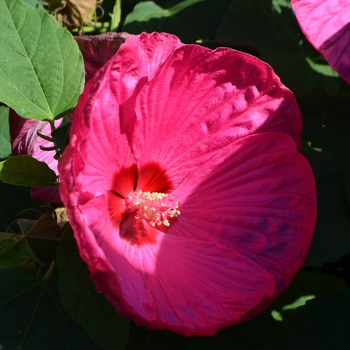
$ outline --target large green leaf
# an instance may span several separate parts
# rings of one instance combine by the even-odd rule
[[[233,0],[229,13],[224,18],[223,22],[217,33],[216,43],[222,44],[253,53],[271,65],[282,80],[298,96],[302,96],[316,87],[338,91],[342,81],[321,56],[308,42],[301,31],[291,8],[289,0]]]
[[[9,122],[8,120],[9,108],[5,106],[1,105],[0,106],[0,160],[3,159],[7,158],[11,153],[11,143],[9,131]]]
[[[36,271],[22,267],[14,267],[0,271],[0,345],[1,349],[35,350],[46,350],[50,349],[71,350],[82,349],[95,350],[100,349],[88,336],[68,315],[64,309],[59,297],[58,280],[57,276],[51,277],[47,280],[37,278]]]
[[[231,0],[221,0],[219,6],[217,0],[179,0],[173,1],[170,0],[166,1],[148,1],[140,2],[135,6],[133,11],[126,16],[123,27],[123,31],[135,34],[145,31],[150,32],[154,31],[171,33],[177,35],[184,43],[194,43],[198,40],[214,39],[217,30],[221,23],[222,17],[228,10]]]
[[[0,101],[12,108],[22,117],[40,120],[52,120],[57,116],[76,105],[77,100],[83,89],[84,77],[83,60],[77,45],[73,38],[66,29],[62,28],[54,18],[43,11],[36,9],[20,0],[0,0]]]
[[[287,321],[290,325],[290,335],[261,349],[266,350],[298,350],[303,349],[312,350],[327,349],[348,350],[350,347],[350,324],[349,320],[350,310],[350,290],[331,292],[333,293],[308,301],[305,306],[298,308],[297,313]]]
[[[65,232],[58,247],[57,256],[57,265],[60,276],[60,293],[63,304],[70,316],[83,327],[96,343],[100,345],[106,350],[110,349],[113,350],[124,349],[128,339],[129,327],[130,321],[118,315],[110,303],[105,299],[104,295],[98,294],[94,285],[89,278],[89,272],[85,263],[81,260],[76,243],[73,237],[70,226]]]
[[[0,163],[0,180],[7,183],[17,185],[28,186],[51,187],[56,185],[57,176],[54,171],[50,169],[46,163],[38,161],[38,160],[27,155],[18,155],[20,156],[10,157],[6,160]]]

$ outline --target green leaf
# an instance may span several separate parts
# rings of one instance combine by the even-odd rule
[[[23,235],[26,235],[32,228],[35,224],[37,220],[31,220],[23,218],[21,218],[17,220],[17,223]]]
[[[349,320],[350,308],[350,289],[333,292],[327,295],[306,302],[305,306],[299,307],[295,315],[288,320],[290,327],[290,334],[281,340],[262,348],[265,350],[294,350],[305,349],[309,350],[330,349],[345,350],[349,349],[350,343],[350,324]]]
[[[37,221],[22,219],[18,220],[18,224],[21,228],[24,235],[17,243],[13,245],[13,249],[21,251],[31,259],[41,264],[50,263],[55,258],[57,246],[62,234],[62,229],[50,214],[43,214]]]
[[[185,0],[176,2],[175,6],[173,1],[165,1],[163,7],[152,1],[146,1],[137,3],[133,11],[126,16],[122,30],[134,34],[138,34],[144,31],[149,32],[155,31],[172,33],[178,36],[182,42],[189,43],[194,43],[199,40],[213,39],[217,29],[220,25],[222,17],[228,9],[232,0],[224,0],[220,1],[220,6],[218,6],[217,0]]]
[[[20,251],[17,251],[12,248],[15,243],[20,236],[10,233],[0,232],[0,270],[5,269],[10,267],[22,265],[28,261],[28,257]]]
[[[274,317],[280,321],[284,321],[291,317],[296,312],[296,308],[302,305],[304,305],[307,300],[310,300],[333,291],[342,290],[346,289],[346,284],[344,280],[333,275],[318,270],[310,271],[303,269],[302,268],[295,277],[286,291],[277,299],[274,302],[270,308]]]
[[[293,12],[289,1],[281,0],[257,0],[253,1],[239,0],[233,0],[229,13],[225,16],[221,26],[217,33],[216,43],[231,47],[254,54],[271,65],[282,80],[297,96],[302,96],[315,88],[331,89],[335,91],[339,91],[342,81],[322,57],[309,43],[301,31]]]
[[[83,88],[84,78],[83,60],[77,45],[75,41],[68,31],[60,26],[58,22],[44,11],[38,10],[20,0],[0,0],[0,101],[12,108],[22,117],[40,120],[52,120],[57,116],[75,106]]]
[[[21,267],[13,267],[0,272],[0,341],[1,349],[41,350],[54,349],[52,348],[63,350],[80,349],[95,350],[100,349],[88,336],[68,315],[64,309],[59,297],[58,281],[58,277],[54,276],[46,280],[37,278],[35,270]]]
[[[4,159],[11,155],[11,141],[9,131],[9,122],[8,118],[9,112],[9,108],[5,106],[0,105],[0,159]]]
[[[104,295],[98,294],[94,285],[89,278],[89,272],[85,263],[81,260],[76,243],[73,237],[70,226],[65,232],[58,247],[57,254],[57,265],[60,276],[60,293],[63,304],[68,313],[75,321],[81,325],[94,341],[106,350],[110,349],[113,350],[124,349],[127,342],[130,322],[128,319],[122,318],[105,298]]]
[[[111,15],[111,21],[110,30],[112,31],[116,31],[120,23],[121,17],[121,0],[116,0],[115,4],[113,8],[113,12]]]
[[[12,248],[16,251],[20,252],[26,256],[30,259],[34,261],[39,264],[41,263],[39,259],[33,251],[26,240],[23,238],[14,244]]]
[[[7,183],[16,185],[27,186],[50,187],[55,186],[56,184],[57,177],[54,171],[50,169],[46,163],[38,160],[27,155],[18,155],[20,156],[10,157],[6,160],[0,163],[0,180]]]

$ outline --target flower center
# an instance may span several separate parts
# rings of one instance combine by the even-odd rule
[[[154,226],[157,225],[162,225],[168,226],[170,225],[169,218],[177,217],[181,213],[178,209],[178,203],[175,199],[173,195],[169,194],[162,193],[156,192],[144,192],[141,190],[131,193],[125,201],[129,211],[135,213],[135,219],[144,219],[148,221],[150,225]]]

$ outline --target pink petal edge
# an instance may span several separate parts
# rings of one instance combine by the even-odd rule
[[[317,50],[321,52],[332,67],[350,84],[350,8],[348,0],[292,0],[292,6],[302,30],[309,41]]]

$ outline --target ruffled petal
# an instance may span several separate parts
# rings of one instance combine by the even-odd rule
[[[158,162],[167,167],[167,174],[175,186],[188,174],[223,147],[246,135],[270,131],[287,133],[293,138],[300,150],[301,116],[293,94],[283,86],[271,67],[254,57],[234,50],[222,48],[214,51],[195,45],[187,45],[178,49],[164,65],[158,75],[142,88],[137,97],[135,108],[137,116],[132,145],[135,156],[140,166],[150,162]]]
[[[109,77],[112,91],[118,98],[122,119],[122,131],[130,135],[132,131],[135,118],[134,105],[134,99],[140,89],[150,80],[154,78],[164,62],[166,62],[176,49],[183,45],[178,38],[172,35],[164,33],[156,33],[148,34],[144,33],[138,36],[131,36],[127,38],[126,42],[122,45],[117,54],[111,63],[110,75]]]
[[[321,52],[332,67],[350,84],[350,9],[349,2],[345,0],[292,0],[292,5],[302,30],[309,41],[317,50]]]
[[[263,134],[247,136],[224,148],[211,159],[188,176],[173,193],[179,201],[181,214],[172,223],[166,234],[214,242],[229,246],[259,264],[276,277],[276,294],[282,293],[305,260],[314,229],[316,217],[316,202],[315,185],[311,169],[305,158],[298,153],[293,142],[289,136],[279,133],[263,133]]]
[[[83,94],[80,98],[78,106],[72,114],[72,128],[70,133],[71,141],[61,160],[60,171],[61,177],[68,176],[67,181],[73,177],[77,177],[75,182],[81,190],[92,195],[104,194],[113,187],[118,192],[115,186],[115,174],[120,172],[122,168],[131,168],[135,162],[129,147],[129,141],[132,137],[134,114],[133,97],[138,89],[155,76],[160,67],[179,46],[183,45],[176,37],[168,34],[153,33],[149,35],[145,34],[138,36],[130,36],[120,48],[117,54],[97,72],[94,78],[87,83]],[[68,167],[72,172],[64,170],[67,162],[72,162],[72,167]]]
[[[51,127],[49,122],[26,119],[20,117],[12,110],[10,110],[10,131],[12,147],[12,155],[27,154],[37,159],[44,162],[58,175],[57,164],[57,160],[54,158],[56,151],[47,151],[40,149],[41,146],[49,148],[54,146],[53,142],[46,140],[38,135],[38,132],[46,136],[51,136]],[[60,197],[58,188],[56,187],[45,188],[41,187],[31,187],[31,197],[36,200],[42,200],[57,204],[62,202]],[[54,122],[56,127],[61,123],[60,119]]]
[[[127,137],[121,133],[120,128],[118,101],[111,91],[107,75],[99,79],[99,83],[94,85],[92,80],[91,87],[85,91],[83,99],[87,101],[84,108],[75,114],[70,133],[70,143],[66,149],[60,161],[59,168],[60,177],[65,179],[66,185],[73,190],[76,186],[80,191],[93,197],[104,194],[113,189],[119,191],[114,187],[115,179],[115,174],[121,172],[123,168],[129,168],[133,166],[135,162],[128,143]],[[129,192],[132,191],[132,187],[134,180],[131,180]],[[63,197],[70,194],[61,192]]]
[[[184,46],[171,34],[145,34],[129,37],[119,50],[116,56],[100,69],[88,84],[83,98],[85,107],[77,111],[70,134],[70,143],[60,160],[61,192],[82,257],[88,265],[93,282],[122,315],[132,317],[138,324],[153,328],[167,328],[186,335],[211,335],[220,328],[249,319],[266,308],[287,285],[302,263],[309,245],[315,220],[315,190],[310,167],[298,151],[300,143],[301,118],[293,96],[280,82],[270,67],[253,57],[227,49],[209,50],[193,45]],[[137,190],[170,193],[180,204],[181,215],[170,219],[170,226],[157,230],[126,207],[128,191]]]
[[[185,335],[211,335],[221,328],[252,317],[251,309],[261,311],[268,306],[275,291],[275,280],[272,274],[255,262],[235,250],[216,243],[168,235],[158,231],[154,234],[155,241],[140,246],[131,244],[118,235],[118,230],[105,218],[105,198],[101,196],[77,208],[73,214],[71,223],[75,228],[77,215],[76,211],[81,211],[81,220],[75,232],[82,256],[89,265],[92,279],[100,292],[105,293],[107,298],[121,314],[133,317],[139,325],[144,325],[150,328],[167,328]],[[145,230],[157,231],[146,223]]]

